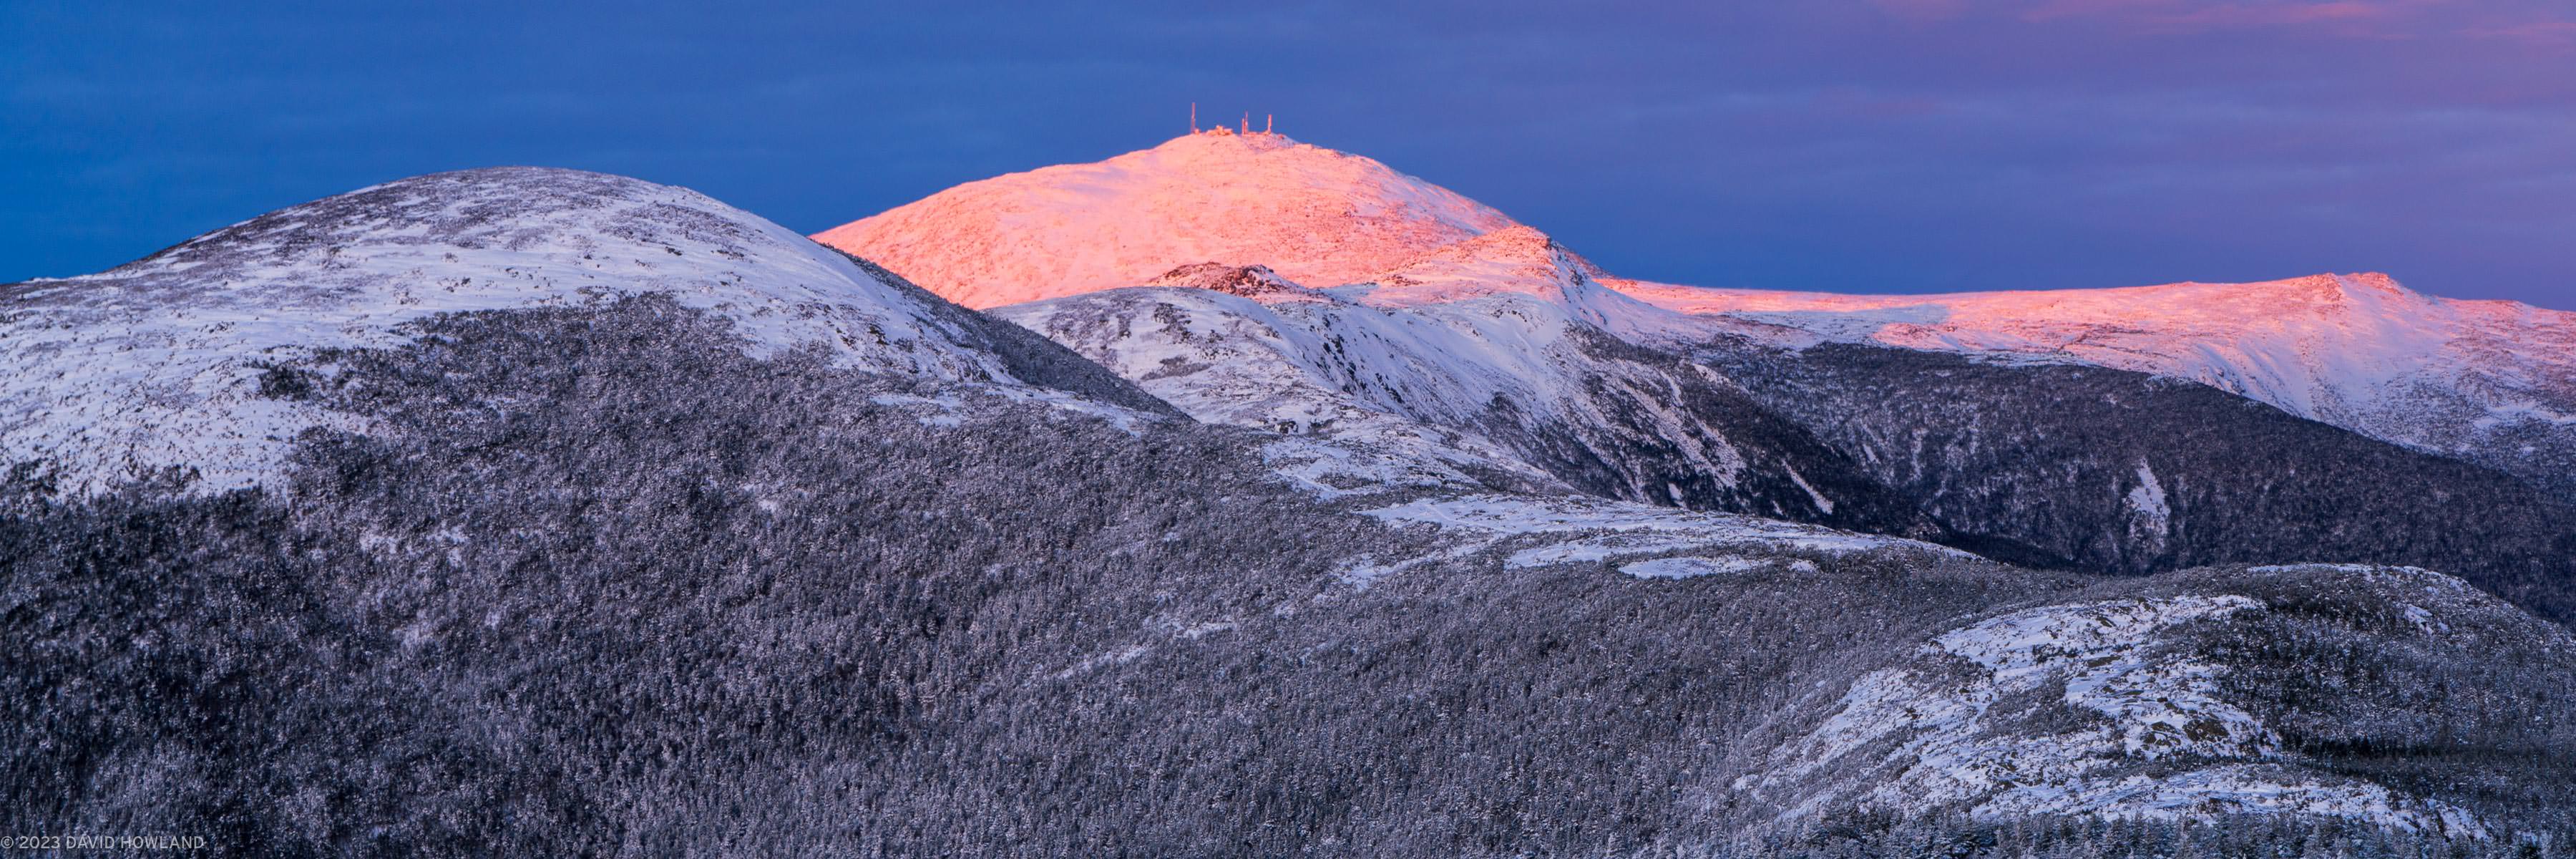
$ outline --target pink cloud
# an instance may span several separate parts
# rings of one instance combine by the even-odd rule
[[[2355,24],[2396,19],[2432,6],[2458,2],[2454,0],[2230,0],[2224,3],[2207,0],[1869,0],[1871,5],[1890,16],[1924,23],[1998,15],[2036,22],[2071,20],[2095,20],[2159,31],[2197,32],[2206,30]]]
[[[2517,24],[2468,28],[2461,31],[2464,36],[2511,40],[2544,47],[2565,47],[2576,46],[2576,21],[2537,21]]]
[[[2211,6],[2163,18],[2164,22],[2178,25],[2211,27],[2215,28],[2290,25],[2384,19],[2396,14],[2389,6],[2354,0],[2343,2],[2312,3],[2285,5],[2255,5],[2233,4]]]
[[[2504,41],[2549,51],[2576,50],[2576,20],[2564,20],[2565,12],[2551,0],[2197,0],[1868,0],[1869,4],[1887,16],[1918,24],[1948,24],[2018,20],[2029,24],[2085,24],[2131,35],[2175,36],[2236,31],[2271,31],[2293,36],[2305,35],[2359,40],[2468,39]]]
[[[2465,0],[2162,0],[1868,0],[1873,6],[1891,16],[1919,22],[1951,21],[1964,18],[2004,16],[2030,22],[2093,21],[2149,33],[2188,33],[2238,29],[2313,29],[2344,36],[2394,37],[2415,35],[2408,25],[2441,7],[2462,8]]]
[[[2391,20],[2419,10],[2439,0],[2334,0],[2330,2],[2244,2],[2210,3],[2187,0],[2047,0],[2023,13],[2028,21],[2079,18],[2106,19],[2156,28],[2188,31],[2354,23]]]
[[[2021,16],[2027,20],[2040,21],[2070,18],[2103,17],[2114,17],[2161,10],[2170,10],[2178,6],[2189,6],[2184,0],[2046,0],[2025,10]]]

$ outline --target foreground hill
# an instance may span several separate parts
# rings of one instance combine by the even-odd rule
[[[1627,855],[1636,848],[1736,855],[1913,852],[1929,845],[2007,843],[2079,856],[2358,843],[2498,856],[2567,832],[2576,649],[2567,632],[2433,572],[2367,567],[2218,568],[2139,580],[2035,573],[1920,544],[1764,520],[1586,500],[1395,488],[1324,500],[1265,474],[1262,436],[1228,428],[1095,416],[981,389],[927,386],[802,355],[755,360],[722,320],[648,297],[597,308],[487,312],[427,320],[415,344],[337,356],[341,383],[300,395],[372,428],[305,436],[282,486],[212,495],[127,490],[81,501],[14,495],[0,524],[5,708],[6,825],[205,833],[216,843],[290,853],[476,854],[535,838],[581,853],[1083,854]]]
[[[49,462],[54,480],[84,490],[167,468],[185,468],[216,489],[255,484],[272,475],[288,441],[328,417],[266,395],[294,379],[270,370],[320,350],[404,343],[406,325],[442,312],[568,306],[651,291],[734,320],[754,354],[820,347],[839,363],[930,379],[1011,381],[1018,350],[1033,340],[863,267],[776,225],[689,191],[609,175],[537,168],[501,168],[415,177],[274,212],[206,235],[101,274],[0,286],[0,358],[11,370],[0,386],[0,451]],[[1079,360],[1063,364],[1070,372],[1100,374]],[[1052,371],[1034,365],[1019,368],[1036,378]]]
[[[2032,570],[1902,536],[1572,493],[1546,470],[1433,469],[1373,438],[1193,422],[1065,348],[781,237],[768,263],[661,281],[648,271],[601,275],[596,294],[405,315],[396,327],[352,325],[350,302],[270,301],[257,383],[212,415],[292,415],[300,428],[240,484],[190,478],[191,450],[165,452],[169,468],[80,483],[55,449],[11,445],[0,522],[0,831],[185,832],[228,850],[284,854],[486,855],[529,843],[572,854],[1139,855],[1966,855],[1989,849],[2076,856],[2345,852],[2516,855],[2576,838],[2576,636],[2440,572],[2373,565],[2217,565],[2141,578]],[[1531,345],[1561,359],[1628,307],[1580,278],[1547,276],[1427,315],[1387,316],[1352,355],[1383,355],[1523,313],[1574,346]],[[478,200],[548,199],[567,180],[607,197],[515,224],[507,206],[480,215],[530,249],[619,237],[625,201],[687,192],[589,174],[501,171],[428,178]],[[343,257],[450,253],[412,238],[438,229],[325,200],[295,211]],[[1257,271],[1178,273],[1180,296],[1300,295],[1332,327],[1395,311],[1358,290],[1310,296]],[[127,319],[22,286],[6,291],[13,323],[75,345],[117,335]],[[8,408],[114,414],[155,403],[152,389],[37,380],[0,389]],[[176,309],[248,294],[299,295],[306,278],[189,267],[152,281]],[[1601,385],[1637,387],[1720,372],[1612,340]],[[828,289],[834,305],[792,332],[753,309],[777,283]],[[1457,402],[1447,388],[1353,384],[1342,402]],[[1816,449],[1729,442],[1744,457],[1834,456],[1829,436]],[[398,270],[363,281],[386,296],[441,287]],[[887,338],[839,337],[833,318],[883,320]],[[1520,387],[1518,403],[1613,402]],[[1479,268],[1448,257],[1411,278]],[[1197,305],[1248,314],[1288,304]]]

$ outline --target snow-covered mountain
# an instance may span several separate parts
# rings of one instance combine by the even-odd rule
[[[1699,288],[1613,279],[1605,283],[1643,301],[1680,312],[1773,324],[1821,339],[1993,356],[2013,360],[2078,362],[2191,380],[2386,441],[2477,462],[2576,495],[2576,314],[2514,302],[2443,299],[2411,291],[2384,274],[2316,275],[2278,282],[1937,295],[1879,296]]]
[[[49,459],[69,487],[90,488],[167,466],[194,469],[211,489],[247,485],[271,473],[298,430],[337,419],[263,392],[269,368],[337,348],[380,346],[407,340],[405,324],[440,313],[571,306],[618,296],[657,292],[723,315],[763,353],[815,345],[846,365],[946,380],[1012,380],[1007,361],[988,348],[988,336],[937,298],[885,278],[780,226],[688,190],[614,176],[557,169],[499,168],[419,176],[296,206],[223,228],[105,273],[0,286],[0,362],[11,370],[0,384],[0,448],[10,460]]]
[[[2192,287],[1901,299],[1704,290],[1621,280],[1535,229],[1503,221],[1466,235],[1448,213],[1416,213],[1415,242],[1387,245],[1387,198],[1457,198],[1369,163],[1375,183],[1318,182],[1304,164],[1346,157],[1272,138],[1201,133],[1097,164],[1050,168],[970,184],[824,236],[863,256],[906,259],[895,266],[924,287],[970,303],[1009,300],[988,288],[994,278],[1037,278],[1060,297],[992,308],[1112,369],[1197,418],[1366,448],[1373,472],[1447,481],[1479,473],[1494,487],[1562,487],[1620,500],[1773,516],[1935,539],[2028,563],[2138,572],[2228,560],[2359,560],[2444,566],[2500,591],[2563,608],[2565,505],[2490,479],[2497,471],[2552,490],[2575,491],[2576,423],[2561,423],[2576,362],[2560,344],[2558,315],[2512,306],[2427,299],[2379,279],[2325,279],[2274,288]],[[1120,265],[1060,278],[1064,246],[1097,242],[1104,225],[1167,226],[1174,210],[1193,216],[1169,235],[1119,237]],[[2265,412],[2232,408],[2249,400],[2478,468],[2446,468],[2379,446],[2308,434]],[[1813,348],[1841,342],[2003,359],[2001,375]],[[2041,366],[2094,366],[2204,383],[2233,397],[2199,398],[2139,378],[2051,376]],[[2246,504],[2340,520],[2347,528],[2239,529]],[[2463,520],[2396,500],[2446,497],[2518,512]],[[1282,216],[1265,201],[1356,193],[1353,207],[1305,204]],[[1081,219],[1023,217],[1029,206],[1079,206]],[[2353,496],[2339,485],[2377,485],[2386,491]]]
[[[2137,855],[2121,840],[2362,841],[2448,855],[2550,843],[2576,805],[2576,637],[2534,614],[2571,550],[2508,477],[2329,428],[2208,387],[2117,370],[1834,343],[1768,322],[1661,308],[1607,287],[1599,269],[1531,228],[1501,224],[1319,286],[1263,263],[1185,258],[1126,286],[998,308],[998,320],[693,193],[614,176],[511,168],[408,179],[260,217],[102,275],[1,286],[0,655],[0,828],[89,820],[316,852],[474,853],[542,837],[569,852],[689,855],[723,831],[726,851],[965,855],[1005,843],[1031,855],[1697,855],[1971,855],[1980,836],[2034,855]],[[2352,553],[2354,535],[2483,565],[2469,579],[2382,565],[2245,565],[2242,557]],[[206,477],[86,491],[159,466]]]
[[[1437,247],[1514,224],[1499,212],[1370,159],[1305,144],[1271,133],[1237,134],[1221,128],[1092,164],[1061,165],[959,185],[917,202],[816,234],[817,241],[878,262],[965,306],[978,309],[1144,283],[1180,265],[1214,261],[1234,266],[1265,264],[1289,281],[1328,286],[1364,279]]]
[[[1728,510],[1928,536],[1938,530],[1800,429],[1769,417],[1723,380],[1670,354],[1640,349],[1607,332],[1645,332],[1687,320],[1605,289],[1590,278],[1590,266],[1539,232],[1515,226],[1439,248],[1357,284],[1315,291],[1264,270],[1185,265],[1157,281],[1189,285],[1110,290],[993,309],[992,314],[1025,325],[1109,367],[1200,420],[1341,440],[1407,459],[1420,469],[1505,476],[1505,486],[1570,488],[1613,498],[1701,509]]]
[[[1561,247],[1554,251],[1582,282],[1568,283],[1528,246],[1544,236],[1464,197],[1364,159],[1266,134],[1200,133],[1093,164],[1057,166],[974,182],[816,236],[825,243],[877,261],[969,307],[990,307],[1144,284],[1184,266],[1262,267],[1283,279],[1365,305],[1412,313],[1514,291],[1635,344],[1680,349],[1712,337],[1736,336],[1790,345],[1845,341],[2127,369],[2199,382],[2381,440],[2479,463],[2576,498],[2576,315],[2507,302],[2446,300],[2413,293],[2382,275],[2321,276],[2270,283],[1918,296],[1859,296],[1698,288],[1618,279]]]

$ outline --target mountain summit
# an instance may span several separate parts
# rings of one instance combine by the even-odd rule
[[[1263,265],[1297,284],[1326,287],[1363,280],[1457,241],[1517,225],[1502,213],[1374,160],[1291,140],[1281,134],[1201,132],[1096,163],[1054,166],[960,185],[916,202],[814,235],[821,243],[873,260],[960,304],[985,308],[1147,283],[1179,266],[1214,262],[1232,266]]]

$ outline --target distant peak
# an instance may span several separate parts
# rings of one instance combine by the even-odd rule
[[[1233,129],[1192,133],[1098,162],[1055,166],[967,183],[881,214],[819,233],[816,240],[883,265],[960,304],[985,308],[1147,283],[1179,267],[1215,260],[1231,266],[1263,265],[1286,281],[1320,288],[1359,282],[1452,243],[1517,225],[1500,212],[1369,158],[1299,142],[1281,134]]]
[[[536,242],[530,235],[597,232],[622,241],[671,231],[739,246],[753,233],[783,229],[691,190],[619,175],[555,167],[501,166],[432,173],[390,181],[271,212],[209,232],[101,274],[127,275],[221,263],[225,266],[246,266],[239,248],[258,247],[271,264],[338,259],[368,247],[452,244],[468,250],[497,247],[515,250]]]
[[[443,183],[464,184],[541,184],[568,181],[587,181],[622,185],[649,186],[655,184],[627,176],[561,167],[522,165],[502,165],[430,173],[394,180],[383,185]]]

